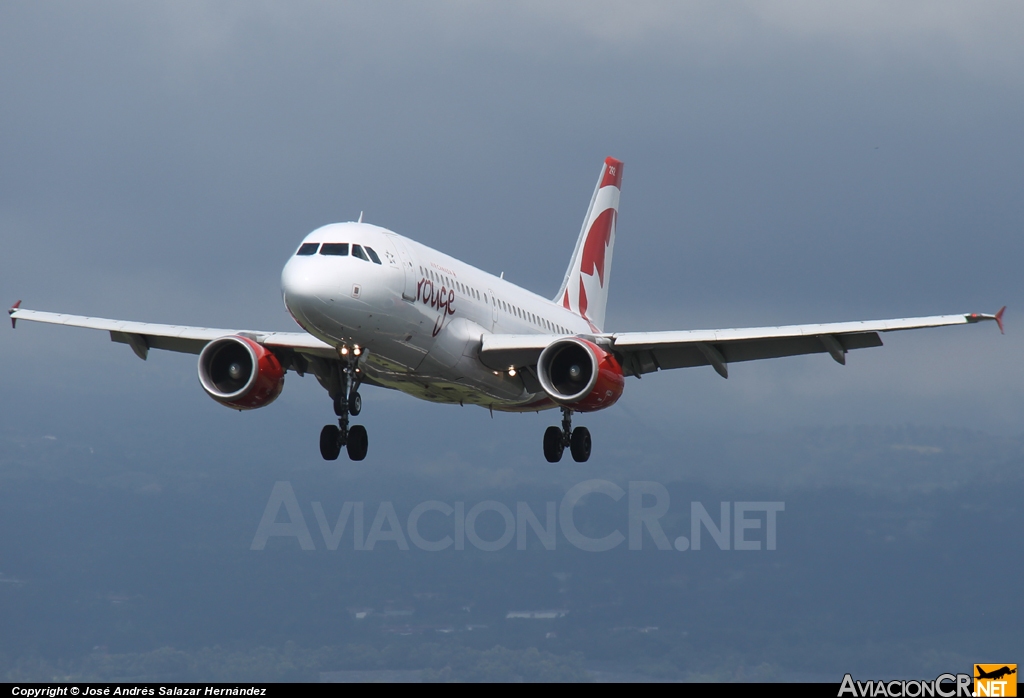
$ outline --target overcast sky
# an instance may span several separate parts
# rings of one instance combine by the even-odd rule
[[[1006,336],[993,323],[884,335],[885,347],[852,352],[843,368],[825,354],[733,365],[724,381],[709,366],[632,377],[614,408],[574,418],[593,432],[594,452],[588,464],[544,462],[541,435],[558,413],[511,415],[426,403],[397,392],[366,388],[360,422],[370,431],[366,462],[322,462],[317,434],[335,415],[316,379],[289,374],[282,397],[265,409],[240,414],[215,403],[199,388],[195,356],[153,351],[145,362],[101,332],[23,323],[0,329],[0,582],[1,665],[64,675],[76,657],[221,644],[232,646],[392,642],[385,634],[353,635],[346,607],[413,604],[416,624],[433,622],[419,591],[439,592],[455,610],[482,599],[496,645],[556,647],[504,623],[509,608],[568,606],[579,633],[634,662],[615,629],[656,623],[667,633],[642,637],[676,653],[680,672],[700,669],[703,656],[841,675],[861,667],[915,679],[1020,654],[1020,562],[1006,553],[1019,533],[1024,411],[1024,234],[1024,4],[1005,2],[294,2],[50,2],[0,1],[0,304],[130,320],[260,330],[297,330],[280,301],[280,270],[307,232],[327,223],[365,218],[551,298],[559,287],[604,157],[626,163],[606,329],[611,331],[756,326],[994,311],[1006,304]],[[560,556],[375,554],[302,551],[291,539],[260,553],[249,548],[275,482],[289,481],[316,537],[311,501],[337,513],[345,501],[395,502],[403,518],[417,501],[554,501],[588,478],[664,483],[672,491],[671,534],[686,530],[688,501],[785,502],[777,554],[722,553],[721,559],[653,550],[632,555]],[[602,494],[579,509],[596,528],[621,526]],[[22,661],[37,654],[62,660],[58,670]],[[1008,573],[978,576],[977,566],[996,559]],[[552,572],[573,574],[568,593],[553,584]],[[589,647],[565,634],[559,652]],[[428,634],[409,642],[470,642]],[[997,607],[1002,630],[984,622]]]
[[[1024,9],[1016,3],[487,3],[5,3],[0,14],[0,298],[33,308],[136,320],[257,329],[295,329],[280,303],[279,269],[305,233],[323,224],[359,215],[549,296],[557,291],[603,157],[622,158],[625,170],[607,330],[667,329],[849,320],[1008,309],[1005,338],[991,324],[885,336],[886,347],[853,353],[844,369],[820,355],[735,366],[726,382],[706,368],[631,379],[619,407],[581,420],[594,428],[597,453],[623,423],[653,431],[686,427],[755,430],[831,424],[919,424],[963,426],[1017,434],[1024,412],[1020,276],[1024,215],[1024,45],[1020,40]],[[0,334],[0,385],[6,417],[31,428],[60,409],[59,423],[206,419],[234,438],[254,438],[260,424],[294,413],[294,447],[308,452],[330,411],[326,396],[312,381],[289,377],[285,396],[263,416],[235,416],[201,395],[192,357],[154,356],[144,365],[104,333],[25,325]],[[517,429],[523,455],[539,456],[542,430],[554,417],[479,416],[366,390],[371,445],[400,414],[427,427],[478,424],[484,441]]]

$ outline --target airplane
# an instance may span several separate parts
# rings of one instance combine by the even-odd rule
[[[998,669],[988,672],[981,669],[979,665],[975,665],[978,674],[973,678],[982,679],[993,679],[997,680],[1016,673],[1016,668],[1012,669],[1008,666],[1004,666]]]
[[[476,405],[494,412],[561,410],[561,424],[548,427],[542,438],[546,461],[558,463],[567,447],[577,463],[589,460],[593,438],[585,426],[572,427],[572,415],[611,408],[624,392],[625,378],[674,368],[709,366],[726,379],[730,363],[825,352],[842,365],[849,350],[881,346],[880,332],[995,321],[1002,332],[1005,307],[994,314],[975,313],[872,321],[750,328],[607,333],[604,325],[624,163],[611,157],[604,160],[571,260],[558,293],[550,300],[392,231],[360,220],[326,225],[308,234],[282,269],[281,286],[285,308],[303,332],[276,332],[207,328],[102,319],[24,309],[19,301],[9,310],[13,326],[20,320],[109,331],[112,341],[128,345],[143,361],[151,348],[197,354],[199,383],[208,396],[231,409],[248,410],[269,406],[281,393],[286,372],[312,373],[331,398],[337,421],[322,428],[319,443],[322,458],[332,462],[345,449],[350,460],[363,461],[369,448],[366,428],[349,422],[363,409],[360,390],[364,385],[398,390],[424,400],[445,404]]]

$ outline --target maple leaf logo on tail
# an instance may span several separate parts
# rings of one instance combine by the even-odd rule
[[[594,331],[600,331],[604,323],[611,265],[622,176],[622,162],[610,157],[605,160],[571,261],[561,288],[555,300],[571,311],[586,319]]]

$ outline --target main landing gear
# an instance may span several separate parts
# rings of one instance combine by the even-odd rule
[[[592,445],[590,431],[585,427],[578,427],[572,430],[571,421],[572,410],[567,407],[562,407],[563,418],[561,427],[554,426],[548,427],[544,434],[543,445],[544,454],[547,462],[559,462],[567,445],[575,462],[586,462],[590,457]]]
[[[322,457],[326,460],[332,461],[338,458],[343,447],[347,450],[348,457],[354,461],[361,461],[366,457],[368,446],[368,437],[366,429],[361,425],[349,426],[349,416],[358,416],[361,411],[361,397],[358,391],[361,375],[354,361],[345,361],[337,371],[337,375],[332,375],[331,387],[335,413],[338,417],[338,427],[330,424],[323,427],[320,436],[320,449]]]

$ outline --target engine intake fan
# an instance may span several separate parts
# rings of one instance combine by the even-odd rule
[[[596,411],[610,406],[616,402],[621,395],[624,387],[624,379],[621,367],[614,355],[589,341],[578,337],[555,340],[543,350],[538,361],[538,379],[545,392],[557,403],[581,412]]]
[[[198,365],[199,378],[203,388],[214,400],[234,409],[254,409],[268,405],[279,396],[283,388],[285,372],[277,358],[272,352],[249,338],[240,336],[229,336],[214,340],[207,344],[200,354]]]

